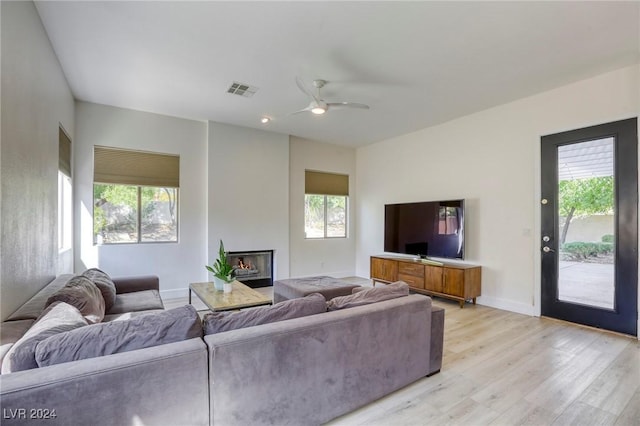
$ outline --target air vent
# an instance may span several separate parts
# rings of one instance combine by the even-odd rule
[[[248,85],[248,84],[236,82],[234,81],[231,85],[227,91],[227,93],[233,94],[245,97],[251,97],[257,92],[258,88]]]

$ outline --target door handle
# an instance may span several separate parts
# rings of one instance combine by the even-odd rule
[[[543,246],[545,247],[542,247],[542,251],[546,253],[553,252],[554,252],[556,251],[547,246]]]

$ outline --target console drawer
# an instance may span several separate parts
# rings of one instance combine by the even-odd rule
[[[424,289],[424,279],[423,277],[419,277],[412,275],[403,274],[399,273],[398,276],[398,280],[406,282],[409,286],[415,288]]]
[[[415,264],[403,262],[399,262],[399,266],[398,270],[399,274],[412,275],[418,277],[424,277],[424,265],[420,264]]]

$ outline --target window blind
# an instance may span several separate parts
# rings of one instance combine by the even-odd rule
[[[71,177],[71,141],[61,127],[59,129],[59,171],[60,171],[69,177]]]
[[[142,151],[138,151],[107,147],[94,146],[94,183],[166,187],[179,188],[179,155],[165,154]]]
[[[333,173],[305,170],[305,194],[330,195],[345,196],[349,196],[349,176],[347,175]]]

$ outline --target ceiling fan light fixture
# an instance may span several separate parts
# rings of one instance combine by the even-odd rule
[[[310,103],[307,107],[291,114],[296,114],[306,112],[310,112],[315,115],[321,115],[326,113],[330,109],[336,108],[340,109],[345,108],[350,108],[369,109],[369,106],[364,104],[352,102],[327,102],[323,100],[320,93],[320,89],[328,82],[324,80],[314,80],[313,84],[317,91],[317,95],[307,88],[299,77],[296,77],[296,83],[299,89],[311,99]]]
[[[320,100],[316,100],[312,101],[308,108],[313,114],[319,115],[323,114],[328,110],[327,105],[324,101]]]

